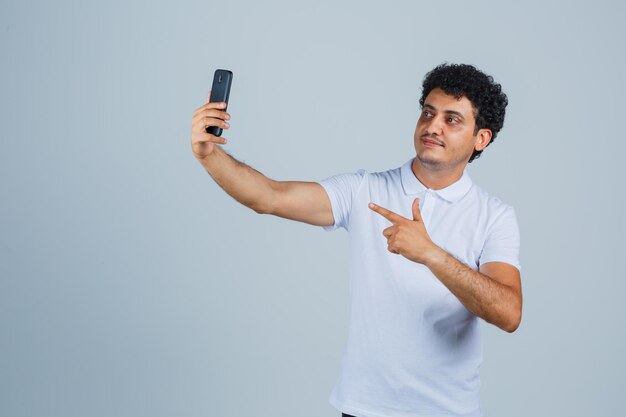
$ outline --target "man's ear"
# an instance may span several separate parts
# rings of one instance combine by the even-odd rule
[[[477,132],[476,136],[475,147],[474,149],[477,151],[480,151],[484,149],[490,142],[492,137],[492,131],[489,129],[481,129]]]

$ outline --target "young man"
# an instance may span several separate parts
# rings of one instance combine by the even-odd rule
[[[496,137],[503,125],[507,98],[493,79],[472,66],[443,64],[426,74],[421,100],[422,111],[414,133],[415,156],[398,168],[372,174],[365,171],[335,175],[317,182],[274,181],[225,153],[219,145],[226,141],[205,133],[205,126],[217,126],[227,129],[230,116],[216,103],[208,103],[196,110],[192,123],[192,149],[196,157],[220,186],[238,201],[259,213],[270,214],[323,227],[329,231],[342,227],[349,232],[351,267],[351,308],[349,332],[340,374],[330,397],[330,403],[347,416],[370,417],[397,416],[448,416],[481,417],[479,368],[482,361],[482,341],[478,317],[508,332],[515,332],[521,320],[522,302],[519,256],[519,230],[514,209],[474,184],[465,169]]]

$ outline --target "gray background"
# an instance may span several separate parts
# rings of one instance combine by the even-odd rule
[[[275,180],[314,180],[363,168],[374,172],[397,167],[414,155],[412,136],[419,111],[418,100],[424,73],[443,61],[472,63],[500,81],[510,100],[505,125],[497,140],[468,168],[473,181],[516,208],[522,236],[524,313],[521,327],[512,335],[484,322],[485,360],[481,369],[484,416],[615,416],[621,414],[621,395],[626,384],[623,243],[623,174],[618,167],[624,156],[624,4],[619,2],[516,2],[408,2],[383,5],[379,2],[188,2],[166,6],[150,2],[0,2],[1,93],[0,98],[0,416],[339,416],[327,401],[338,371],[347,329],[348,269],[347,234],[252,212],[225,194],[194,159],[190,147],[191,114],[204,102],[215,68],[234,71],[227,151]]]

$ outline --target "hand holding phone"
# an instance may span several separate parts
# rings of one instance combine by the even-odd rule
[[[227,107],[229,98],[233,75],[232,71],[221,69],[217,69],[214,74],[213,82],[211,90],[210,102],[225,102]],[[205,132],[220,137],[223,131],[221,127],[213,125],[208,125]],[[226,111],[226,108],[222,109]]]
[[[213,88],[208,94],[206,103],[195,110],[192,120],[191,142],[193,154],[198,160],[202,161],[212,154],[215,149],[217,144],[224,144],[228,141],[220,136],[224,129],[228,129],[230,126],[227,120],[230,120],[230,115],[226,111],[227,104],[230,92],[230,86],[232,82],[232,72],[225,70],[217,70],[214,75]]]

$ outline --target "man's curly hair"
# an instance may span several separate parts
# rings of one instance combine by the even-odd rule
[[[426,74],[422,85],[423,91],[419,102],[422,107],[427,96],[434,88],[440,88],[447,94],[459,99],[464,96],[472,103],[476,124],[474,131],[475,136],[479,129],[487,128],[491,130],[492,136],[489,146],[495,139],[498,133],[503,127],[505,115],[505,109],[508,103],[507,95],[501,90],[501,85],[494,82],[493,77],[485,74],[471,65],[463,64],[451,64],[443,63]],[[479,158],[482,151],[474,151],[467,163],[471,163],[474,159]]]

